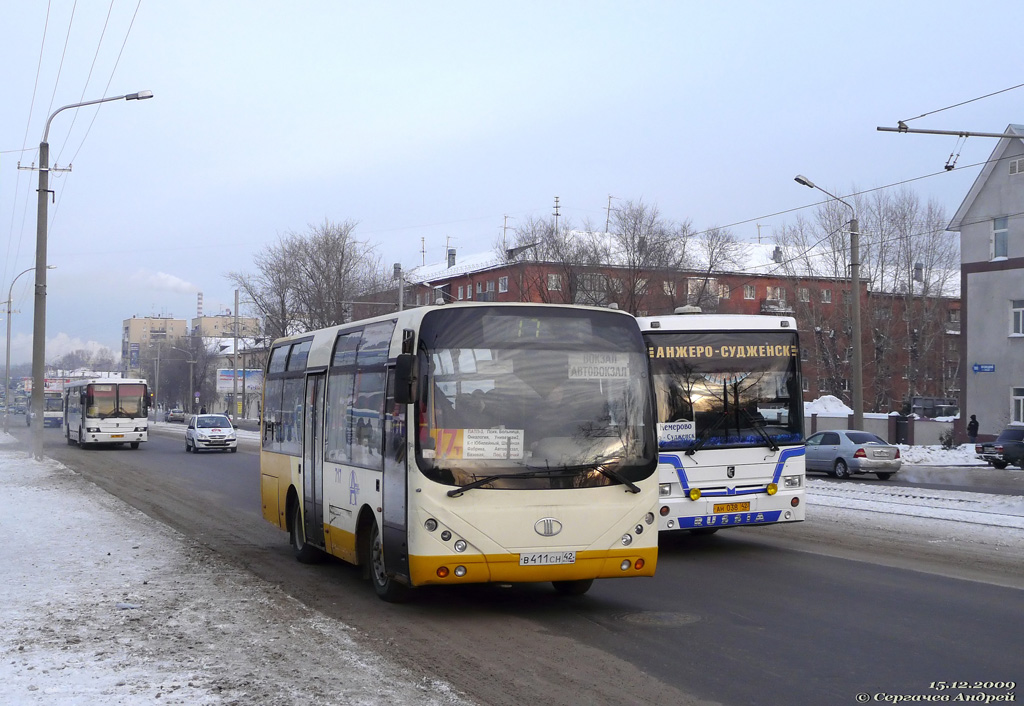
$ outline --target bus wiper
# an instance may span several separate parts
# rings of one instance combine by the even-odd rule
[[[779,446],[774,441],[770,435],[764,430],[764,423],[762,419],[756,418],[745,409],[741,410],[744,416],[750,421],[751,427],[757,431],[762,438],[768,443],[770,450],[774,452],[779,450]]]
[[[642,490],[635,484],[616,469],[601,463],[589,464],[563,465],[550,469],[556,471],[564,471],[573,474],[584,471],[596,470],[626,486],[631,493],[638,493]]]
[[[524,479],[556,476],[561,475],[570,475],[575,472],[562,468],[550,468],[548,469],[536,469],[515,474],[497,474],[483,477],[469,483],[453,489],[447,492],[448,497],[457,497],[462,495],[465,491],[481,487],[499,479]]]
[[[710,437],[713,432],[717,430],[728,417],[728,411],[722,411],[713,425],[704,429],[699,436],[695,444],[690,448],[685,451],[685,455],[692,456],[699,450],[700,450]]]

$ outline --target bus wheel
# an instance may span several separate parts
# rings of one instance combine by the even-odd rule
[[[591,587],[593,583],[593,579],[585,579],[587,580],[553,581],[552,583],[555,589],[559,594],[564,595],[578,596],[586,593]]]
[[[71,439],[69,430],[66,430],[66,441],[67,445],[72,446],[76,445],[76,442]]]
[[[292,518],[290,530],[290,542],[294,550],[297,559],[300,563],[311,564],[320,562],[323,558],[322,552],[318,548],[311,545],[306,542],[302,517],[297,501],[292,500],[292,507],[293,511],[289,513]]]
[[[382,537],[376,522],[374,520],[371,530],[369,551],[370,555],[370,577],[377,596],[388,602],[397,603],[407,600],[410,588],[387,575],[383,557]]]
[[[140,442],[131,442],[130,444],[130,448],[133,449],[138,449],[140,445]]]
[[[86,449],[86,444],[84,438],[83,432],[81,428],[79,428],[78,442],[78,447],[81,449]]]

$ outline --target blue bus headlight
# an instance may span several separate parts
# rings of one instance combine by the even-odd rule
[[[800,476],[796,475],[794,476],[788,476],[784,477],[784,488],[799,488],[801,485],[801,481]]]

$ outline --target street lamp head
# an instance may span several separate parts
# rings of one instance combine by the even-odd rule
[[[46,269],[51,270],[55,269],[58,267],[55,265],[48,265],[47,264]]]
[[[133,94],[129,94],[125,96],[125,100],[139,100],[148,99],[153,97],[153,92],[148,90],[144,90]]]
[[[797,183],[805,186],[811,188],[818,188],[809,179],[802,175],[797,174],[794,179]]]

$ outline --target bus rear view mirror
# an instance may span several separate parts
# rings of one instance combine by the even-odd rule
[[[395,375],[394,401],[398,404],[409,404],[415,402],[415,395],[417,376],[417,357],[413,354],[401,354],[396,357]]]

